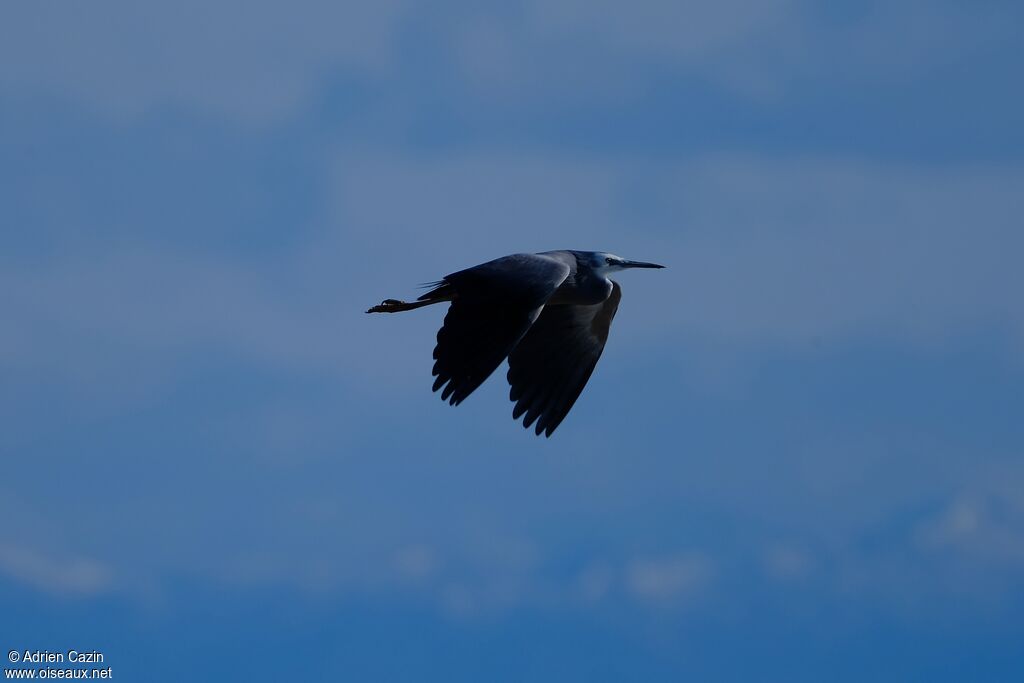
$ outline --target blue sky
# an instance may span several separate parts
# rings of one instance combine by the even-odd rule
[[[10,649],[100,649],[117,677],[133,680],[432,680],[1007,681],[1024,677],[1024,298],[1024,150],[1020,3],[719,1],[421,3],[399,0],[363,4],[182,2],[156,7],[127,2],[5,4],[0,11],[0,377],[0,516],[0,644]],[[422,282],[505,253],[562,248],[603,249],[670,268],[622,275],[624,297],[603,358],[576,408],[551,440],[537,439],[511,421],[506,384],[496,376],[456,410],[430,395],[430,354],[441,310],[371,318],[362,311],[386,297],[410,298]]]

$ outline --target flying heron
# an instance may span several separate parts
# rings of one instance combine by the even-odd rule
[[[510,399],[514,402],[513,419],[517,420],[525,413],[523,424],[527,429],[536,421],[535,434],[550,437],[569,412],[588,381],[605,346],[611,324],[621,298],[621,287],[607,277],[610,273],[631,268],[664,268],[657,264],[627,260],[610,253],[566,250],[529,254],[511,254],[449,275],[429,285],[433,288],[411,303],[389,298],[366,313],[405,311],[443,302],[451,302],[433,352],[433,390],[452,405],[458,405],[485,381],[507,357],[509,364]]]

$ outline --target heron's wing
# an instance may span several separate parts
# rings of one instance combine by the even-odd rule
[[[543,306],[569,273],[569,265],[555,258],[531,254],[517,254],[499,259],[446,276],[443,282],[454,290],[453,301],[445,317],[444,324],[437,334],[437,344],[434,350],[433,391],[443,388],[441,397],[454,405],[459,404],[478,387],[500,365],[538,317]]]
[[[612,291],[604,302],[594,305],[559,305],[546,307],[537,320],[509,356],[508,380],[511,386],[510,399],[516,403],[512,417],[517,420],[525,412],[524,427],[529,428],[536,419],[536,434],[550,436],[569,412],[588,381],[603,351],[612,321],[621,299],[621,287],[613,281]]]

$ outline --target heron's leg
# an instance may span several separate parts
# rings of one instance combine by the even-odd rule
[[[392,299],[386,299],[381,304],[374,306],[366,311],[368,313],[375,313],[382,312],[393,313],[411,310],[440,302],[437,300],[431,300],[419,301],[408,303],[403,301]]]

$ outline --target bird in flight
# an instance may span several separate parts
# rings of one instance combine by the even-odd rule
[[[566,250],[510,255],[444,276],[414,302],[387,299],[366,313],[405,311],[443,302],[451,302],[433,352],[433,390],[452,405],[458,405],[485,381],[507,357],[514,420],[522,418],[525,429],[536,423],[535,434],[550,437],[571,409],[590,377],[603,350],[621,298],[621,287],[607,275],[630,268],[664,268],[657,264],[627,260],[610,253]]]

